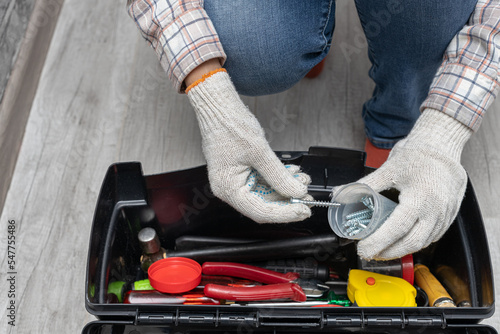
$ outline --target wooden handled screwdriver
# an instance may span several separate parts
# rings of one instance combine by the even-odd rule
[[[429,301],[429,305],[436,307],[456,307],[456,306],[453,300],[446,290],[435,276],[432,274],[427,266],[420,264],[415,264],[414,269],[414,281],[421,289],[425,291],[428,297]]]
[[[436,268],[436,275],[440,280],[443,284],[454,300],[458,307],[472,307],[469,286],[458,276],[456,272],[452,267],[445,265],[441,265]]]

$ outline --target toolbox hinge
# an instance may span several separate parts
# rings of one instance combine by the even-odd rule
[[[146,313],[138,313],[136,317],[136,325],[143,325],[147,324],[149,325],[156,324],[160,325],[167,324],[174,324],[176,321],[176,317],[174,313],[158,313],[148,312]]]
[[[426,328],[430,327],[441,328],[446,328],[446,323],[443,316],[437,315],[427,315],[421,314],[423,315],[410,315],[406,317],[406,327],[413,327]]]
[[[345,315],[339,314],[326,314],[325,316],[324,325],[330,327],[352,327],[356,328],[363,327],[364,322],[363,321],[363,315],[343,314]]]
[[[151,312],[139,313],[136,318],[136,325],[172,325],[176,326],[181,325],[194,325],[198,324],[207,325],[207,324],[217,326],[218,324],[218,315],[213,313],[204,313],[182,312],[178,310],[174,313],[157,313]]]
[[[275,310],[271,311],[261,311],[257,312],[256,325],[258,327],[262,326],[265,327],[286,327],[309,328],[323,328],[324,325],[322,312],[303,312],[299,314],[294,312],[279,310],[281,311]]]
[[[252,328],[257,326],[257,320],[258,316],[254,312],[246,313],[225,313],[221,312],[218,317],[218,324],[221,326],[239,328],[237,329],[248,328]]]
[[[398,328],[406,328],[410,327],[415,328],[427,328],[431,327],[436,328],[445,328],[446,326],[445,322],[441,316],[437,315],[417,315],[405,316],[405,314],[363,314],[363,311],[360,315],[348,314],[325,314],[324,326],[329,327],[352,327],[373,328],[377,327]]]
[[[392,327],[399,328],[404,328],[405,325],[402,317],[399,313],[399,315],[385,315],[381,316],[375,315],[367,315],[365,321],[365,325],[369,327],[376,326]]]

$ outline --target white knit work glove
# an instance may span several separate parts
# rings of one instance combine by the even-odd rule
[[[188,90],[188,97],[195,110],[202,136],[202,148],[206,159],[210,184],[214,194],[244,215],[259,223],[283,223],[303,220],[311,215],[311,209],[306,205],[289,203],[290,197],[303,198],[307,197],[307,186],[310,182],[310,177],[299,171],[299,167],[292,165],[285,167],[269,146],[263,130],[258,121],[241,100],[227,73],[220,71],[208,77]]]
[[[393,188],[399,190],[399,203],[391,215],[378,230],[358,243],[358,255],[366,259],[387,259],[398,258],[417,251],[440,239],[450,226],[457,214],[466,189],[467,175],[460,162],[461,153],[465,144],[472,134],[472,130],[451,117],[437,110],[425,109],[408,136],[396,144],[385,163],[377,170],[357,181],[368,185],[377,192]]]

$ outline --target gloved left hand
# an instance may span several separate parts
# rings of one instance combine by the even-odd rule
[[[389,259],[398,258],[417,251],[440,239],[450,226],[457,214],[464,195],[467,182],[467,175],[460,163],[460,157],[465,144],[472,134],[472,130],[451,117],[437,110],[425,109],[408,136],[396,144],[392,150],[387,161],[377,170],[358,181],[367,185],[377,192],[393,188],[399,190],[399,203],[393,212],[379,229],[358,243],[358,254],[364,259]]]

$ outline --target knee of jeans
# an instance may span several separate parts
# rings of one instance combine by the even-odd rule
[[[227,70],[240,94],[253,96],[277,93],[288,89],[298,82],[310,69],[324,57],[325,50],[333,32],[333,12],[331,0],[319,1],[245,1],[205,0],[204,6],[216,30],[227,57],[224,66]]]
[[[282,92],[289,89],[301,80],[307,72],[299,62],[291,59],[282,59],[279,62],[279,55],[269,55],[266,57],[252,60],[247,58],[246,60],[241,62],[228,60],[224,67],[226,68],[238,92],[243,95],[250,96],[256,96],[273,94]]]

